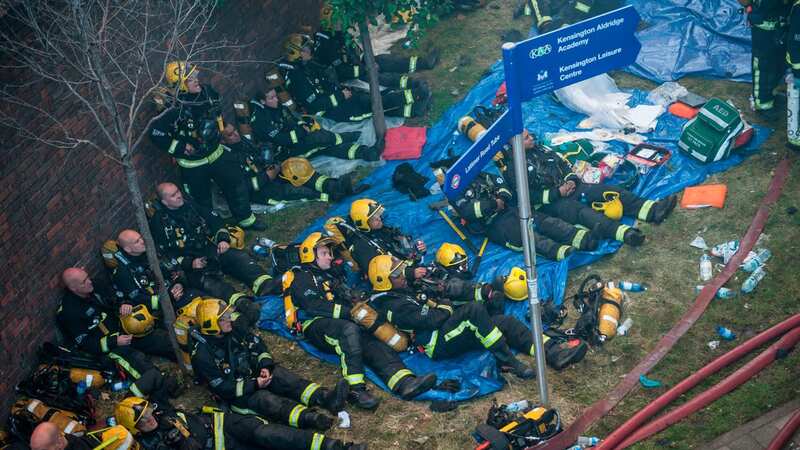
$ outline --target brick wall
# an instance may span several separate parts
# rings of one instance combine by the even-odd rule
[[[126,227],[136,227],[122,169],[113,159],[93,149],[57,150],[32,142],[11,146],[15,136],[0,136],[4,146],[0,168],[0,260],[3,266],[0,277],[0,419],[3,423],[14,395],[13,388],[30,369],[36,350],[44,341],[54,338],[54,314],[61,292],[59,275],[64,268],[73,265],[85,265],[93,275],[104,276],[98,250],[101,242]],[[278,55],[283,36],[317,20],[318,0],[241,0],[226,3],[216,34],[240,44],[254,44],[236,53],[232,59],[245,60],[274,60]],[[263,81],[263,64],[242,64],[200,81],[211,81],[226,101],[226,119],[232,120],[231,100],[245,98]],[[140,150],[135,159],[143,192],[151,192],[156,181],[175,177],[176,172],[170,161],[148,144]],[[74,129],[92,129],[92,122],[75,102],[46,88],[32,95],[39,95],[53,113],[65,121]]]

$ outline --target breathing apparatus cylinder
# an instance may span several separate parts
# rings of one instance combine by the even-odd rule
[[[598,314],[598,329],[602,339],[609,339],[614,337],[617,333],[617,329],[622,312],[623,293],[613,282],[609,282],[607,286],[603,288],[601,304]]]
[[[173,327],[182,355],[182,363],[184,367],[191,371],[192,369],[191,358],[189,351],[189,334],[192,327],[196,325],[196,318],[186,314],[180,314],[175,320]]]
[[[790,145],[800,147],[800,91],[795,85],[794,80],[794,76],[789,76],[787,79],[787,138]]]
[[[105,384],[105,380],[102,374],[97,370],[74,367],[69,369],[69,374],[71,382],[77,384],[82,381],[92,388],[100,388]]]
[[[458,130],[472,141],[475,142],[487,131],[485,127],[479,123],[473,118],[470,116],[463,116],[458,123]]]
[[[11,407],[12,415],[21,410],[26,410],[42,421],[50,422],[56,425],[63,433],[78,436],[82,436],[86,431],[85,425],[78,420],[74,413],[56,408],[51,408],[39,400],[35,399],[20,399]]]
[[[364,327],[369,331],[371,331],[376,338],[385,343],[398,352],[404,351],[408,348],[409,342],[409,338],[407,334],[398,330],[390,322],[384,322],[376,327],[378,314],[371,306],[364,302],[359,302],[351,310],[351,316],[353,321]]]

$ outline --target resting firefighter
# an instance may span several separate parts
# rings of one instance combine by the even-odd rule
[[[620,223],[618,216],[613,219],[607,215],[629,216],[645,222],[661,223],[675,207],[678,198],[674,195],[660,201],[646,200],[629,191],[613,185],[583,183],[573,171],[571,166],[562,156],[546,147],[535,142],[533,135],[524,130],[524,143],[527,166],[531,206],[535,209],[549,216],[556,217],[570,223],[583,226],[592,230],[593,235],[600,238],[611,239],[635,246],[643,245],[645,236],[639,229]],[[595,202],[604,202],[606,198],[605,193],[613,193],[619,197],[622,211],[617,211],[614,215],[609,209],[604,213],[593,209],[591,205]],[[504,176],[513,185],[514,175],[513,164],[503,163],[497,165],[505,171]],[[503,150],[503,159],[509,163],[512,159],[511,150],[507,148]]]
[[[203,407],[201,414],[193,414],[162,404],[155,404],[139,397],[127,397],[118,403],[113,411],[117,422],[129,431],[144,450],[157,450],[178,449],[182,450],[229,449],[253,450],[258,449],[285,450],[364,450],[368,447],[364,444],[346,443],[309,430],[301,430],[283,425],[270,423],[259,416],[237,414],[210,407]]]
[[[513,188],[509,186],[503,177],[485,172],[481,172],[452,204],[454,208],[470,232],[486,236],[494,243],[516,251],[523,251],[520,224]],[[575,226],[559,218],[550,216],[539,211],[533,211],[535,244],[536,252],[551,260],[559,261],[567,257],[575,250],[591,251],[597,248],[598,240],[590,231]]]
[[[333,239],[324,236],[319,232],[313,232],[303,241],[299,249],[301,265],[287,272],[283,277],[284,301],[287,308],[287,315],[307,340],[322,351],[339,355],[343,375],[350,386],[350,401],[359,408],[373,410],[379,406],[379,399],[371,395],[366,388],[364,367],[369,366],[395,394],[404,399],[411,399],[428,390],[436,384],[436,376],[432,374],[418,377],[408,370],[393,348],[378,339],[369,331],[362,328],[350,319],[355,310],[353,300],[359,300],[344,282],[344,275],[331,266],[334,260],[331,247],[335,243]]]
[[[530,334],[525,326],[518,322],[506,321],[507,316],[490,316],[481,303],[469,303],[457,308],[448,300],[431,298],[410,289],[403,270],[407,263],[389,255],[378,255],[370,262],[368,272],[373,291],[368,304],[377,311],[381,320],[388,322],[411,336],[413,345],[421,346],[428,357],[435,360],[450,358],[472,350],[483,349],[489,350],[496,358],[500,366],[508,369],[516,376],[525,379],[536,377],[531,367],[519,360],[512,354],[500,326],[515,334],[511,339],[521,338]],[[523,351],[530,351],[530,346]]]
[[[332,391],[309,381],[276,364],[261,337],[255,334],[231,333],[233,308],[219,299],[205,299],[197,307],[197,318],[199,333],[194,332],[194,347],[191,355],[192,365],[199,378],[207,384],[212,393],[228,404],[234,413],[260,415],[271,421],[283,423],[295,428],[311,428],[324,431],[333,425],[334,418],[310,407],[322,407],[335,415],[343,409],[348,393],[348,384],[342,379]]]

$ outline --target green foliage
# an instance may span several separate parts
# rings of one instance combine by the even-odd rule
[[[367,22],[376,26],[378,17],[383,16],[386,23],[395,23],[402,25],[407,19],[409,26],[409,38],[415,46],[422,36],[425,29],[437,23],[438,17],[451,11],[452,7],[450,0],[331,0],[327,3],[333,8],[332,23],[343,29],[353,28],[357,29],[359,24]]]

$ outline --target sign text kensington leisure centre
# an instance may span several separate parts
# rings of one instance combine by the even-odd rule
[[[558,49],[558,53],[564,52],[584,46],[589,45],[591,35],[596,32],[619,27],[625,22],[625,18],[617,18],[565,36],[557,38]],[[595,62],[618,54],[623,51],[622,46],[616,48],[604,51],[595,55],[587,57],[567,65],[559,66],[559,80],[566,80],[580,76],[584,67]]]

